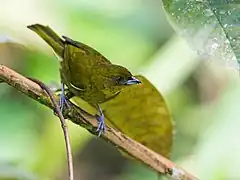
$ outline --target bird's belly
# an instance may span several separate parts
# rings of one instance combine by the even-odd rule
[[[91,90],[78,91],[72,90],[74,91],[73,93],[78,96],[85,101],[91,104],[95,104],[103,102],[107,101],[106,100],[106,95],[100,91],[96,92],[97,91]]]
[[[120,93],[119,92],[112,94],[107,93],[109,94],[104,93],[104,91],[97,91],[93,89],[87,90],[89,89],[87,89],[83,91],[76,91],[76,89],[70,89],[71,92],[77,96],[78,96],[85,101],[91,104],[97,104],[105,102],[113,98]]]

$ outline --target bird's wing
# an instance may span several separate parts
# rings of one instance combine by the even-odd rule
[[[87,55],[89,55],[97,58],[101,64],[111,64],[111,62],[100,53],[96,50],[89,46],[85,44],[71,39],[71,38],[64,36],[61,37],[65,40],[65,42],[81,49],[85,51]]]

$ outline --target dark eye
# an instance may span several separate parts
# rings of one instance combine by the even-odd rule
[[[115,83],[118,84],[123,84],[125,80],[124,77],[120,76],[116,76],[112,78]]]
[[[124,78],[120,76],[116,78],[116,80],[118,83],[123,81],[124,79]]]

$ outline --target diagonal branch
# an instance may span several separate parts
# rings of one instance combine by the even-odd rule
[[[124,134],[106,125],[106,131],[101,137],[108,141],[127,153],[131,156],[160,173],[164,174],[170,177],[175,180],[197,180],[197,178],[182,169],[169,160],[158,154],[149,149],[141,144],[135,141]],[[52,109],[54,108],[49,98],[39,85],[23,76],[19,74],[13,70],[3,65],[0,65],[0,82],[3,81],[25,94],[31,98],[48,107]],[[63,113],[65,117],[70,120],[74,123],[79,125],[85,128],[90,132],[95,135],[97,135],[96,131],[97,125],[97,121],[95,117],[84,111],[69,101],[69,108],[65,108]],[[57,100],[59,98],[56,96]]]

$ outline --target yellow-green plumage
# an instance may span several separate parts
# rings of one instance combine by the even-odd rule
[[[171,149],[173,136],[172,131],[173,127],[172,126],[171,117],[166,104],[162,96],[152,84],[145,78],[141,76],[137,77],[144,83],[140,86],[136,85],[127,86],[119,82],[128,80],[132,75],[126,68],[113,64],[97,51],[90,47],[82,43],[70,39],[66,37],[61,38],[48,27],[37,24],[27,27],[35,32],[47,42],[51,46],[58,56],[62,57],[60,73],[63,83],[66,84],[70,91],[76,96],[74,100],[78,104],[84,109],[90,111],[91,107],[86,108],[82,100],[94,106],[100,103],[105,115],[107,124],[118,129],[122,132],[156,152],[168,157],[169,157]]]
[[[70,91],[84,100],[94,105],[98,103],[104,102],[110,99],[118,94],[125,86],[118,83],[118,78],[120,77],[127,80],[129,78],[133,75],[125,68],[121,66],[112,64],[105,57],[95,50],[84,44],[79,42],[74,41],[64,36],[63,35],[63,40],[47,26],[44,26],[39,24],[35,24],[27,27],[35,32],[49,44],[57,54],[59,56],[63,59],[61,62],[61,67],[60,71],[62,80],[64,84],[66,84]]]
[[[48,26],[44,26],[39,24],[35,24],[35,25],[26,26],[30,29],[35,32],[49,44],[57,54],[57,55],[61,57],[63,56],[64,44],[63,40],[50,28]]]

